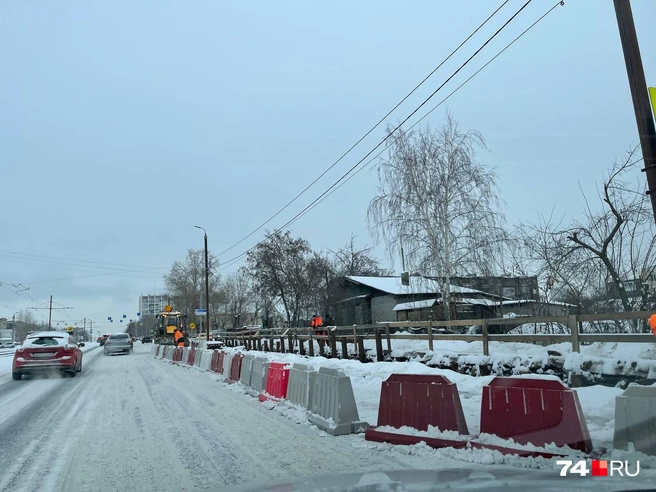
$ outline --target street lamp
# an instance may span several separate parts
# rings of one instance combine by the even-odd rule
[[[19,314],[19,312],[15,312],[12,316],[12,343],[16,342],[15,341],[15,318],[16,314]]]
[[[205,287],[206,309],[206,317],[205,321],[206,325],[206,339],[208,343],[210,340],[210,317],[209,284],[209,267],[208,250],[208,246],[207,231],[202,227],[197,225],[193,227],[204,230],[204,243],[205,265]]]

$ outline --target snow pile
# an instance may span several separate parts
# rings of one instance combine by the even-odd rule
[[[482,342],[470,342],[454,340],[434,340],[434,351],[428,351],[428,340],[392,340],[391,358],[422,361],[429,365],[445,367],[449,367],[454,363],[461,367],[470,367],[474,375],[478,374],[481,366],[490,366],[491,373],[499,375],[513,375],[531,372],[553,374],[554,367],[576,374],[591,375],[616,375],[637,376],[656,380],[656,336],[654,344],[636,343],[596,343],[581,346],[580,353],[573,352],[570,343],[560,343],[543,346],[534,344],[511,342],[489,342],[490,356],[484,356]],[[364,340],[364,346],[370,357],[375,357],[375,340]],[[352,343],[349,347],[350,356],[355,354]],[[386,340],[383,340],[383,349],[387,348]],[[315,353],[318,353],[318,345],[315,341]],[[550,357],[549,352],[561,354]],[[399,334],[410,335],[404,332]]]

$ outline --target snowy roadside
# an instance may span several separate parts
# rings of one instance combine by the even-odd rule
[[[306,357],[297,355],[250,351],[249,354],[265,358],[272,362],[301,363],[317,370],[321,367],[338,368],[350,377],[360,417],[372,425],[377,425],[378,409],[382,382],[392,374],[426,374],[443,375],[458,386],[460,398],[470,434],[479,434],[481,402],[483,387],[493,380],[494,376],[476,377],[436,368],[417,362],[399,362],[361,363],[355,360],[327,359],[320,357]],[[363,435],[347,436],[353,446],[363,446],[371,450],[409,454],[418,454],[473,463],[508,465],[535,468],[556,468],[555,461],[543,458],[525,458],[503,455],[496,451],[471,449],[433,449],[422,443],[412,446],[397,446],[365,441]],[[610,457],[616,454],[612,452],[615,397],[622,393],[622,389],[600,386],[575,389],[581,403],[594,448],[611,450],[605,456]],[[305,409],[285,403],[269,402],[262,403],[265,407],[275,411],[298,424],[310,425]],[[656,468],[656,459],[634,453],[629,455],[641,460],[647,467],[651,462],[651,468]],[[240,384],[222,384],[231,391],[244,394],[250,393]],[[492,444],[504,444],[495,436],[481,436]],[[205,372],[208,376],[223,383],[223,377],[215,373]],[[561,381],[556,376],[545,376],[525,375],[524,377],[536,377]],[[435,429],[425,435],[444,435]],[[239,349],[225,349],[231,353]]]

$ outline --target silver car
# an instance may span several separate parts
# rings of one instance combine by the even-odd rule
[[[122,333],[118,334],[111,334],[105,342],[104,346],[104,355],[112,355],[116,353],[124,353],[131,354],[133,349],[133,344],[132,339],[130,335],[126,333]]]

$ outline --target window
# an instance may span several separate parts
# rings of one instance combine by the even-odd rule
[[[511,287],[504,287],[503,290],[503,296],[506,297],[511,297],[515,296],[515,288]]]

